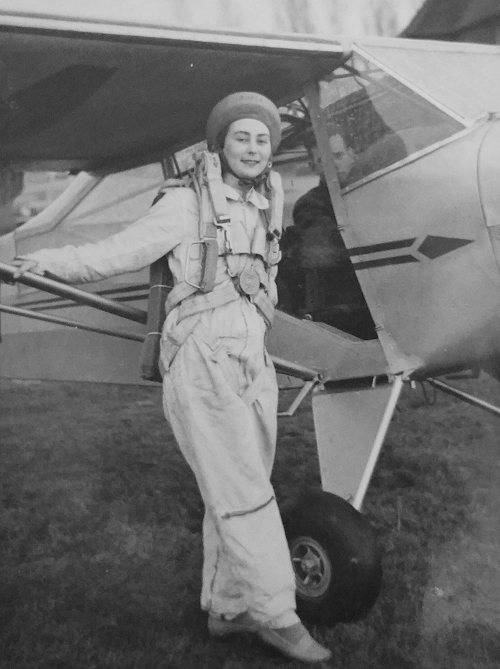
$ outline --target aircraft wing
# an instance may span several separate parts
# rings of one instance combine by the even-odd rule
[[[37,3],[24,1],[14,3],[3,0],[0,4],[0,43],[2,55],[0,66],[0,160],[3,166],[14,166],[26,169],[113,171],[153,162],[171,151],[193,144],[203,138],[205,121],[211,108],[221,97],[238,90],[253,90],[263,93],[279,104],[294,99],[306,81],[332,70],[343,56],[340,43],[314,37],[260,36],[240,33],[216,32],[139,23],[138,19],[120,21],[118,13],[107,20],[93,21],[89,18],[55,11],[64,3],[50,1],[41,12]]]

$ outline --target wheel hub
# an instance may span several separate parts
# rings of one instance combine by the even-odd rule
[[[310,537],[301,536],[296,538],[290,545],[290,550],[292,563],[295,573],[297,590],[303,597],[312,598],[316,598],[322,596],[327,590],[330,584],[332,571],[330,559],[321,544],[314,539]]]

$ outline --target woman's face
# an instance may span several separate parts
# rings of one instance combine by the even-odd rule
[[[223,152],[230,167],[237,177],[252,179],[258,177],[266,168],[271,156],[271,149],[270,132],[266,125],[257,119],[240,119],[230,124],[224,143]]]

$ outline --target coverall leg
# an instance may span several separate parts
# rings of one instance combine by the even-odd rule
[[[299,621],[295,608],[295,580],[284,530],[270,479],[274,457],[276,438],[277,383],[272,363],[265,358],[263,342],[253,350],[247,348],[248,355],[242,355],[238,337],[206,338],[195,331],[180,348],[164,378],[164,409],[183,454],[194,473],[205,505],[202,608],[231,618],[246,611],[258,622],[269,627],[286,627]],[[242,397],[261,371],[259,391],[255,401],[247,404]]]

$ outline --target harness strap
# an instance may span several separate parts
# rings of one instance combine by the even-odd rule
[[[251,406],[255,402],[261,391],[263,387],[266,373],[266,369],[265,364],[259,372],[256,377],[247,389],[242,393],[241,398],[247,406]]]
[[[274,306],[269,298],[262,288],[258,293],[249,298],[250,300],[255,306],[263,318],[266,323],[268,330],[272,325],[274,318],[274,313],[275,311]]]
[[[175,285],[169,293],[165,303],[165,311],[167,316],[172,310],[172,309],[188,297],[198,292],[198,289],[194,286],[190,284],[185,281],[182,281]]]
[[[226,286],[213,291],[209,294],[197,294],[183,300],[179,310],[179,314],[178,321],[182,320],[188,317],[206,310],[222,306],[240,298],[240,295],[232,282],[228,282]]]
[[[195,283],[191,283],[187,279],[178,283],[170,292],[166,301],[165,307],[167,315],[176,306],[182,302],[194,296],[199,297],[199,303],[202,304],[213,299],[218,303],[219,297],[212,298],[212,293],[219,293],[220,286],[210,293],[206,294],[200,292]],[[216,284],[228,283],[227,278],[225,265],[221,263],[217,265],[216,278]],[[229,289],[227,289],[226,294]]]
[[[168,334],[166,338],[168,345],[163,347],[162,364],[164,371],[168,371],[178,351],[188,338],[194,331],[199,323],[200,319],[200,314],[196,320],[185,320],[178,324],[172,332]]]
[[[199,238],[202,245],[201,270],[201,276],[199,290],[204,293],[210,292],[214,288],[219,250],[217,236],[217,228],[213,221],[213,213],[207,189],[204,185],[200,174],[201,170],[199,162],[196,167],[196,172],[193,176],[193,186],[197,196],[199,209]]]
[[[216,220],[219,225],[230,224],[230,219],[226,196],[224,191],[220,159],[216,153],[207,152],[203,154],[205,165],[205,174],[207,182],[208,190]]]
[[[229,381],[232,371],[229,363],[228,356],[223,346],[215,339],[207,328],[201,324],[201,314],[198,314],[198,318],[193,321],[182,321],[175,329],[172,333],[167,336],[169,347],[164,353],[162,361],[162,373],[168,370],[181,346],[183,345],[191,334],[197,334],[201,335],[203,339],[211,348],[213,352],[213,357],[219,366],[224,376]],[[266,367],[264,366],[250,385],[241,395],[242,400],[249,407],[255,402],[261,391],[265,381]]]
[[[256,272],[259,278],[260,284],[264,287],[266,291],[269,289],[269,274],[264,267],[262,261],[251,258],[251,265]]]
[[[274,235],[279,239],[281,236],[283,215],[284,203],[284,193],[281,176],[278,172],[271,170],[268,176],[268,180],[270,193],[269,197],[271,206],[269,228],[269,232]]]
[[[180,178],[171,178],[167,179],[159,190],[153,201],[151,206],[153,206],[164,196],[166,192],[169,188],[188,187],[192,185],[192,177],[190,173],[189,173],[184,176]]]
[[[194,320],[187,321],[185,320],[178,324],[174,331],[167,336],[169,346],[164,350],[162,363],[163,363],[164,372],[168,370],[178,352],[189,336],[195,333],[201,335],[203,339],[210,347],[214,354],[214,359],[220,367],[226,379],[230,379],[231,369],[229,363],[228,358],[223,346],[215,339],[211,333],[201,322],[201,311]]]
[[[219,156],[215,153],[205,151],[200,153],[195,168],[195,175],[193,179],[194,186],[198,197],[200,213],[199,224],[199,234],[203,247],[202,267],[200,289],[202,293],[208,293],[212,291],[215,285],[219,252],[217,233],[219,227],[224,228],[225,247],[224,251],[228,254],[231,250],[225,227],[231,223],[224,190]]]

